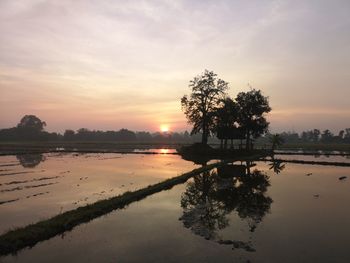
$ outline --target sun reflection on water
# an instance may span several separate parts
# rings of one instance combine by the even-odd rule
[[[159,153],[160,152],[162,154],[168,154],[169,153],[169,149],[160,149]]]

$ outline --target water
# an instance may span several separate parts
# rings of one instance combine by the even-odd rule
[[[198,167],[192,163],[181,159],[179,156],[162,154],[163,155],[117,154],[38,154],[34,155],[4,156],[0,157],[0,212],[1,216],[0,233],[15,227],[22,226],[53,216],[59,213],[103,199],[121,194],[127,191],[132,191],[180,174]]]
[[[345,167],[291,164],[273,166],[269,163],[257,162],[253,165],[249,164],[249,177],[244,163],[237,162],[235,166],[204,173],[170,190],[161,192],[129,205],[126,209],[118,210],[77,227],[72,231],[40,243],[33,248],[20,251],[17,256],[9,256],[1,258],[0,262],[183,262],[350,262],[350,252],[347,247],[350,241],[350,228],[348,224],[350,217],[348,206],[350,199],[350,169]],[[155,155],[154,163],[162,155]],[[338,180],[343,176],[347,176],[346,180]],[[137,157],[126,155],[131,159]]]

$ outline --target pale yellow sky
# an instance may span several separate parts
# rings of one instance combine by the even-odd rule
[[[222,78],[230,83],[230,95],[234,97],[240,90],[248,90],[248,83],[268,95],[273,109],[268,118],[273,131],[309,129],[313,128],[338,130],[350,126],[350,71],[350,1],[344,1],[114,1],[63,0],[59,1],[37,0],[19,1],[1,0],[0,8],[0,128],[14,126],[24,114],[34,114],[47,122],[49,131],[60,131],[84,127],[92,129],[105,129],[159,130],[160,124],[168,124],[171,130],[181,131],[189,128],[180,107],[180,98],[189,91],[188,82],[205,69],[213,70]]]

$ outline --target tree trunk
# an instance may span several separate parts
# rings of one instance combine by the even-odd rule
[[[250,142],[250,133],[251,132],[247,131],[246,138],[246,150],[248,151],[250,147],[249,148]]]
[[[202,133],[203,131],[202,136],[202,144],[207,144],[208,137],[207,133],[206,124],[205,118],[207,117],[203,116],[203,120],[204,118],[202,125]]]
[[[207,132],[203,132],[202,137],[202,144],[207,144],[208,139],[206,133]]]

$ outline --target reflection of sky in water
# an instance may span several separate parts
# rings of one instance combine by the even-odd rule
[[[75,153],[69,154],[51,153],[53,154],[37,155],[8,156],[0,156],[0,212],[1,216],[0,233],[12,227],[34,222],[54,215],[60,212],[72,209],[102,199],[118,195],[126,191],[132,191],[177,175],[198,167],[176,155],[151,155],[95,154],[81,154]]]
[[[350,169],[346,167],[338,167],[311,165],[289,164],[277,175],[270,168],[270,163],[259,162],[250,168],[252,172],[256,169],[269,176],[269,185],[265,189],[257,184],[252,192],[250,187],[241,189],[239,196],[235,189],[227,197],[218,195],[225,182],[218,178],[212,178],[209,185],[200,180],[194,191],[190,191],[195,179],[193,179],[168,191],[164,191],[132,204],[125,209],[112,212],[89,223],[84,224],[65,234],[64,238],[56,237],[47,242],[43,242],[31,249],[24,250],[16,257],[5,257],[2,262],[60,262],[64,261],[101,262],[111,261],[124,262],[164,262],[164,260],[175,262],[235,262],[309,262],[347,262],[350,258],[350,253],[347,247],[350,241],[350,229],[348,225],[350,218],[350,212],[347,208],[350,198],[350,178],[339,182],[339,176],[349,176]],[[187,211],[180,201],[187,196],[191,196],[190,203],[194,207],[198,204],[209,211],[215,220],[216,216],[223,216],[225,224],[215,230],[215,238],[206,239],[206,235],[199,235],[198,229],[184,226],[184,220],[179,220]],[[226,240],[240,241],[250,244],[256,251],[251,253],[239,248],[232,250],[233,244],[219,244],[218,240]],[[271,202],[258,202],[270,198]],[[263,193],[264,198],[260,199],[259,191]],[[203,196],[203,191],[211,194]],[[238,182],[235,186],[243,185]]]
[[[137,152],[151,152],[165,154],[173,153],[177,153],[177,150],[176,149],[162,148],[155,148],[153,149],[136,149],[132,151]]]

